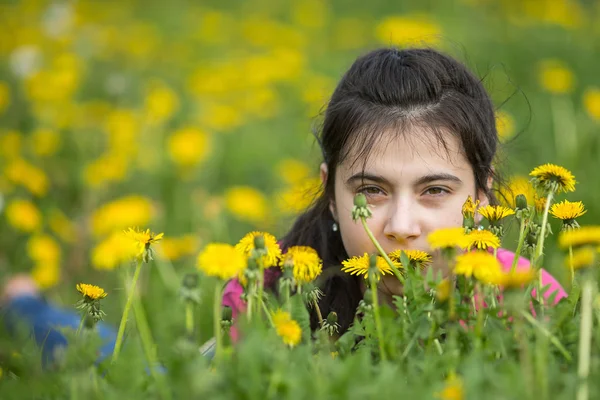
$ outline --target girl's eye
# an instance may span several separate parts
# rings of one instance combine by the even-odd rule
[[[373,186],[367,186],[362,188],[361,188],[357,191],[360,193],[362,193],[366,195],[367,196],[372,196],[376,195],[383,194],[383,192],[380,188]]]
[[[425,190],[424,194],[434,196],[439,196],[445,194],[450,192],[446,189],[441,187],[432,187]]]

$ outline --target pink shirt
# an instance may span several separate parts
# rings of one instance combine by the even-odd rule
[[[227,283],[223,293],[222,306],[229,306],[232,310],[233,319],[246,310],[246,305],[240,298],[243,292],[243,288],[238,279],[233,279]],[[542,286],[549,285],[549,289],[544,293],[544,297],[549,298],[555,291],[554,305],[563,298],[567,297],[567,293],[556,279],[542,268]],[[497,253],[497,257],[506,272],[510,271],[515,255],[513,252],[503,249],[498,249]],[[273,267],[265,270],[265,288],[273,287],[281,274],[281,270],[277,267]],[[520,256],[516,269],[521,270],[530,268],[530,262],[526,259]],[[237,331],[231,328],[231,335],[233,340],[237,340]],[[536,295],[535,288],[532,292],[532,296]]]

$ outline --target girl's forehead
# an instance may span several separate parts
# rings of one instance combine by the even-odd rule
[[[459,138],[454,134],[447,132],[434,133],[426,129],[416,127],[403,132],[393,131],[387,131],[383,133],[375,140],[370,143],[366,141],[362,147],[358,140],[350,150],[338,168],[342,171],[351,174],[364,170],[386,170],[409,169],[414,170],[435,168],[464,169],[471,169],[465,155]]]

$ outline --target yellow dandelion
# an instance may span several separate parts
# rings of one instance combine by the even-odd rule
[[[32,278],[40,288],[45,289],[49,288],[58,284],[61,275],[60,270],[60,265],[55,262],[45,262],[41,263],[37,262],[30,273]]]
[[[420,250],[396,250],[388,254],[389,258],[394,262],[401,264],[401,254],[403,251],[409,260],[410,264],[422,269],[432,262],[432,256],[428,253],[424,251]]]
[[[478,213],[488,220],[489,223],[493,225],[497,223],[500,220],[508,216],[515,214],[514,210],[504,206],[498,205],[488,205],[478,209]]]
[[[496,126],[498,134],[499,139],[503,142],[509,139],[514,135],[515,131],[515,121],[513,117],[508,113],[504,111],[498,111],[496,114]]]
[[[343,266],[341,270],[352,275],[363,275],[365,279],[368,279],[369,267],[370,261],[369,263],[370,256],[365,252],[364,255],[359,257],[355,256],[349,259],[342,262]],[[379,271],[381,275],[390,274],[392,273],[391,267],[387,263],[383,257],[377,256],[376,262],[376,266]],[[398,263],[394,263],[397,268],[402,268],[402,266]]]
[[[542,215],[544,212],[547,199],[546,197],[540,197],[536,195],[534,198],[534,203],[535,209],[537,214]]]
[[[560,219],[564,221],[571,221],[581,216],[587,212],[584,208],[584,204],[580,201],[576,202],[572,202],[565,200],[564,201],[556,204],[552,205],[550,212],[554,217]]]
[[[206,159],[210,153],[210,142],[209,135],[205,132],[199,129],[192,127],[184,127],[172,133],[168,139],[168,152],[171,159],[180,167],[192,167],[200,163]]]
[[[523,176],[515,176],[510,178],[508,182],[507,187],[501,190],[502,196],[506,201],[506,205],[512,208],[516,207],[515,199],[518,194],[523,194],[527,200],[528,204],[533,204],[535,196],[535,190],[531,183],[529,179]]]
[[[62,253],[60,245],[51,236],[44,234],[40,234],[38,235],[32,235],[27,242],[27,251],[30,258],[38,263],[59,263]]]
[[[197,266],[205,275],[217,277],[223,280],[231,279],[239,275],[247,267],[246,258],[230,244],[220,243],[209,243],[199,255],[197,259]]]
[[[432,250],[440,249],[455,248],[455,247],[464,248],[467,246],[468,242],[466,239],[466,235],[462,227],[455,227],[451,228],[445,228],[437,230],[429,234],[427,239]]]
[[[478,199],[475,203],[473,200],[471,196],[469,195],[462,208],[462,213],[464,218],[473,218],[476,210],[480,202]]]
[[[313,248],[306,246],[292,246],[286,252],[281,263],[282,268],[286,263],[291,262],[293,266],[293,275],[297,283],[302,284],[312,282],[316,277],[320,275],[322,271],[322,262],[317,253]]]
[[[436,398],[443,400],[462,400],[465,398],[464,391],[463,383],[462,379],[454,374],[450,374],[450,375],[446,381],[444,388],[440,392],[436,393]]]
[[[307,178],[309,177],[311,171],[308,165],[304,162],[299,160],[293,159],[285,159],[280,161],[277,165],[277,172],[278,174],[284,182],[290,185],[301,183]]]
[[[583,103],[586,110],[589,115],[595,120],[600,122],[600,88],[594,87],[589,87],[585,92],[583,96]]]
[[[253,250],[255,250],[255,237],[263,235],[265,246],[267,252],[262,258],[262,267],[266,268],[278,265],[282,253],[276,238],[271,234],[264,232],[253,231],[245,235],[235,247],[241,254],[247,258],[251,257]]]
[[[572,173],[564,167],[549,163],[537,167],[532,170],[529,175],[533,178],[534,183],[546,191],[554,191],[557,193],[574,191],[576,182]]]
[[[467,249],[470,250],[473,248],[481,250],[485,250],[489,247],[496,249],[500,247],[501,243],[499,237],[492,232],[488,230],[472,230],[467,236],[468,244]]]
[[[589,267],[593,265],[595,261],[597,253],[592,247],[586,247],[573,251],[573,256],[572,261],[569,256],[565,256],[565,266],[570,267],[572,262],[573,269],[579,269]]]
[[[408,46],[420,43],[435,44],[439,42],[439,36],[442,32],[441,26],[430,16],[423,14],[410,14],[412,15],[392,16],[388,17],[381,21],[376,27],[376,36],[379,41],[388,45]]]
[[[525,270],[517,270],[508,272],[504,272],[499,275],[498,278],[497,284],[507,289],[515,288],[521,288],[535,280],[538,275],[533,269],[527,269]]]
[[[257,223],[265,221],[268,215],[268,203],[263,193],[251,187],[245,186],[237,186],[235,187],[230,187],[225,194],[225,203],[226,207],[233,215],[241,220],[253,223]]]
[[[561,232],[558,239],[558,243],[561,248],[566,249],[570,247],[575,247],[587,245],[600,246],[600,226],[585,226],[578,229],[572,230],[566,230]]]
[[[456,258],[456,264],[454,268],[454,273],[457,275],[462,275],[468,278],[473,276],[478,280],[484,283],[497,284],[497,283],[502,272],[499,261],[490,253],[483,251],[474,251],[459,255]]]
[[[441,302],[444,302],[449,298],[451,290],[451,283],[449,279],[442,279],[436,286],[435,291],[436,299]]]
[[[8,204],[5,211],[8,223],[16,229],[25,232],[34,232],[40,228],[42,221],[42,215],[36,206],[30,200],[15,199]]]
[[[543,60],[539,66],[539,81],[541,86],[550,93],[559,94],[569,93],[573,89],[575,81],[575,77],[573,73],[563,61],[556,59],[551,59],[547,60]]]
[[[124,233],[126,237],[127,237],[134,242],[136,248],[135,257],[140,258],[144,256],[145,253],[151,249],[151,245],[159,241],[164,237],[164,233],[155,234],[148,229],[144,231],[136,228],[128,228]]]
[[[85,298],[87,300],[97,300],[105,298],[107,294],[101,287],[94,285],[82,283],[78,283],[76,286],[77,291],[81,293]]]
[[[275,327],[277,333],[282,339],[285,344],[291,347],[296,346],[300,342],[302,333],[301,329],[299,325],[296,321],[292,319],[290,314],[282,310],[278,310],[272,314],[272,320]]]

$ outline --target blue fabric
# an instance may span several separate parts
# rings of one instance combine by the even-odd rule
[[[24,323],[30,328],[37,343],[42,348],[42,360],[45,365],[52,362],[56,347],[67,345],[67,341],[63,334],[56,328],[63,327],[70,327],[77,330],[82,317],[76,312],[51,305],[43,297],[27,295],[14,298],[1,310],[9,331],[14,331],[17,325]],[[100,362],[108,356],[112,354],[116,339],[116,330],[108,324],[101,322],[96,325],[97,331],[105,344],[100,348],[97,362]]]

